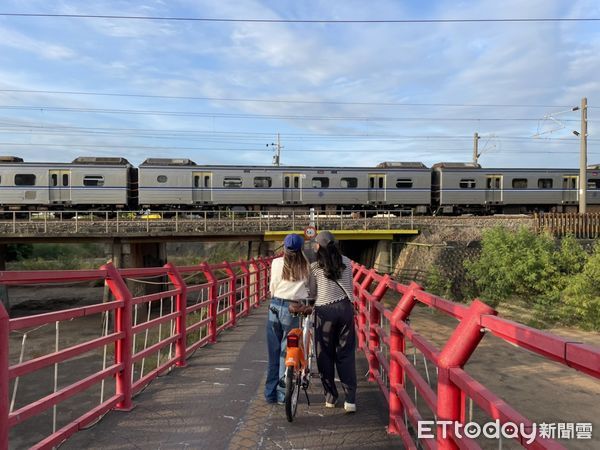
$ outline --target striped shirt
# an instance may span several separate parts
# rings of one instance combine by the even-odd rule
[[[329,279],[325,275],[323,269],[319,267],[317,262],[311,263],[311,269],[310,288],[311,294],[316,298],[315,306],[321,306],[338,301],[348,297],[353,301],[353,284],[351,260],[342,255],[342,263],[346,266],[337,282]]]

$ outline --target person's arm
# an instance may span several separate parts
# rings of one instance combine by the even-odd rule
[[[315,299],[316,301],[317,292],[317,288],[316,279],[311,269],[309,273],[309,298]]]

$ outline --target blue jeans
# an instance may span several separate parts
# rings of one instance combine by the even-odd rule
[[[288,309],[289,302],[283,300],[275,297],[270,301],[266,334],[267,334],[268,360],[268,368],[264,395],[267,402],[284,402],[285,394],[284,388],[279,386],[279,381],[285,374],[285,361],[287,345],[287,335],[290,330],[299,326],[299,318],[291,315]]]

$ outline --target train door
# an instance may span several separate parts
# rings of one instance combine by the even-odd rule
[[[502,179],[503,177],[500,175],[488,175],[486,178],[486,204],[497,204],[503,202]]]
[[[368,203],[382,203],[386,201],[386,174],[369,174],[368,191]]]
[[[194,203],[208,203],[212,202],[213,184],[212,185],[213,177],[212,172],[193,172],[193,180],[192,199]]]
[[[578,202],[578,190],[579,176],[563,176],[562,189],[562,202],[565,203]]]
[[[283,203],[302,203],[302,180],[304,176],[303,174],[291,173],[283,173]]]
[[[71,174],[70,170],[49,170],[49,201],[52,203],[59,203],[71,201]]]

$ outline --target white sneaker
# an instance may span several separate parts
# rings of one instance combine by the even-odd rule
[[[348,413],[355,413],[356,411],[356,405],[355,403],[351,403],[345,402],[344,405],[344,410]]]
[[[325,407],[328,408],[335,408],[336,406],[336,404],[335,403],[331,403],[326,401],[325,403]]]

